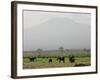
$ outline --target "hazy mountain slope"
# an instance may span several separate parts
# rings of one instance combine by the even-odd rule
[[[35,26],[32,27],[24,30],[24,49],[25,51],[30,50],[34,50],[38,48],[49,49],[47,50],[53,49],[60,48],[58,47],[62,46],[66,48],[77,48],[75,49],[82,48],[89,48],[90,46],[90,26],[86,24],[83,24],[77,23],[70,19],[66,18],[54,18],[50,19],[47,21],[39,25]]]

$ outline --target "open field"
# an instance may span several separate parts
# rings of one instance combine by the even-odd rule
[[[67,67],[82,66],[90,66],[91,64],[91,56],[89,51],[83,51],[85,50],[79,51],[65,51],[61,52],[57,50],[58,51],[49,51],[35,52],[37,51],[31,52],[24,52],[23,57],[23,68],[26,69],[42,68],[46,68],[61,67]],[[70,62],[69,57],[71,55],[73,55],[75,59],[75,61],[74,62]],[[60,57],[63,56],[64,58],[65,62],[61,61],[60,63],[57,59],[59,57]],[[31,58],[34,60],[29,59]]]

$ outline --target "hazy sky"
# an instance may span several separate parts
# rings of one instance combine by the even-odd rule
[[[75,49],[90,48],[90,43],[91,25],[91,14],[81,13],[69,13],[51,12],[35,11],[24,11],[23,13],[23,17],[24,25],[23,23],[24,37],[23,39],[24,43],[24,51],[33,51],[38,49],[39,48],[43,49],[44,50],[56,50],[61,46],[63,46],[65,50],[66,49]]]

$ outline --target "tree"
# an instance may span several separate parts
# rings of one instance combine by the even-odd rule
[[[88,49],[85,48],[82,50],[86,51]]]
[[[71,50],[67,49],[65,50],[68,52]]]
[[[39,48],[38,50],[37,48],[37,53],[39,53],[40,54],[43,50]]]
[[[61,45],[61,47],[59,49],[60,52],[63,53],[64,49]]]

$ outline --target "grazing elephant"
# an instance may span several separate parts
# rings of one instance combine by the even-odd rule
[[[32,63],[33,60],[33,63],[36,58],[37,57],[35,57],[31,57],[29,58]]]
[[[61,56],[62,57],[58,57],[57,59],[59,62],[60,64],[61,62],[65,63],[65,57]]]
[[[49,63],[53,62],[52,61],[52,59],[49,59]]]
[[[71,55],[73,56],[69,56],[69,61],[72,63],[76,62],[75,61],[75,56]]]

